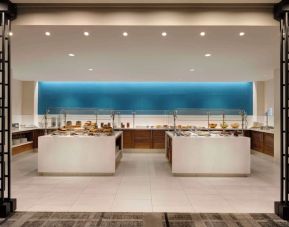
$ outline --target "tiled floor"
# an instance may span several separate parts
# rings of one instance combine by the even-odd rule
[[[115,212],[189,212],[248,213],[273,213],[273,201],[278,200],[279,187],[279,168],[270,157],[259,155],[252,155],[252,177],[236,178],[180,177],[173,177],[168,162],[163,154],[125,154],[118,168],[115,176],[109,177],[49,177],[37,176],[37,153],[30,153],[16,157],[13,161],[13,181],[12,188],[13,196],[18,198],[18,211],[42,211]]]

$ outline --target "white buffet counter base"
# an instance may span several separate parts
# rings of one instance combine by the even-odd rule
[[[38,173],[41,175],[112,175],[115,173],[116,165],[116,161],[121,159],[122,153],[122,132],[116,132],[111,136],[56,136],[48,135],[39,137],[38,160]]]
[[[175,136],[173,132],[166,132],[167,136],[172,140],[172,173],[175,175],[207,176],[248,176],[250,173],[250,138],[241,136],[237,137],[231,136],[225,136],[213,135],[209,137],[201,136],[191,136],[187,137],[183,136]]]

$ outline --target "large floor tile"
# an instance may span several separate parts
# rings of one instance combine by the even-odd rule
[[[184,206],[172,205],[173,206],[167,205],[165,206],[153,205],[153,212],[166,212],[183,213],[191,213],[195,212],[193,208],[189,205]]]
[[[84,212],[107,212],[111,211],[112,206],[114,199],[114,197],[105,197],[105,196],[98,198],[93,198],[89,196],[85,197],[84,195],[83,197],[79,197],[79,199],[70,207],[70,211],[74,211],[79,212],[83,211]]]
[[[123,200],[130,199],[134,199],[136,200],[141,199],[150,200],[151,198],[151,193],[139,192],[122,191],[119,191],[116,195],[116,199],[125,199]]]
[[[112,211],[115,212],[152,212],[152,205],[151,200],[137,199],[116,199],[113,204],[112,207]]]
[[[43,177],[37,175],[37,153],[31,153],[12,160],[12,195],[18,199],[18,210],[25,211],[75,211],[108,212],[112,211],[129,212],[210,212],[239,212],[243,213],[250,212],[258,213],[263,212],[273,212],[273,202],[279,199],[279,167],[272,158],[257,154],[252,155],[252,174],[248,177],[174,177],[171,173],[171,168],[166,159],[164,154],[124,154],[123,158],[116,171],[115,176],[71,177]]]

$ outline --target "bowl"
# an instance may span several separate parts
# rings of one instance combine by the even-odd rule
[[[238,129],[240,125],[239,123],[232,123],[231,126],[233,129]]]
[[[216,128],[217,126],[217,124],[215,123],[210,123],[209,126],[209,128]]]
[[[221,123],[220,126],[223,130],[224,129],[228,128],[229,125],[225,122],[223,123]]]

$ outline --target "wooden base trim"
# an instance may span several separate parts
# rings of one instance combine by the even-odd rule
[[[65,176],[112,176],[115,174],[113,173],[60,173],[62,172],[56,173],[40,172],[38,172],[38,175],[41,176],[60,176],[58,177]]]
[[[173,176],[184,177],[248,177],[251,175],[249,174],[232,174],[216,173],[173,173]]]
[[[12,155],[16,155],[21,153],[29,151],[33,151],[33,143],[28,143],[23,145],[22,145],[12,148]]]
[[[165,149],[124,149],[123,151],[126,153],[165,153]]]

